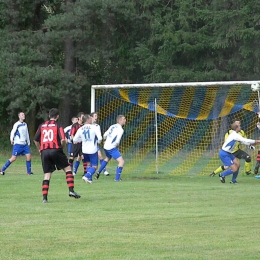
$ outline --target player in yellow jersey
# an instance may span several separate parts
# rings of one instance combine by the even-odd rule
[[[251,158],[249,154],[244,151],[240,149],[240,142],[237,142],[234,149],[233,153],[232,153],[236,158],[245,160],[245,172],[248,176],[249,175],[252,173],[251,170]],[[223,165],[221,166],[220,166],[209,175],[210,176],[212,177],[224,171],[225,170]],[[237,133],[239,134],[243,137],[246,138],[248,138],[247,137],[244,131],[242,129]],[[225,135],[225,140],[226,140],[228,136],[233,130],[231,129],[229,129],[227,133]],[[237,120],[236,120],[232,122],[241,125],[241,122]]]

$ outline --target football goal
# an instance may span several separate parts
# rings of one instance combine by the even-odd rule
[[[259,119],[257,113],[259,109],[257,92],[253,92],[250,86],[256,81],[228,81],[226,82],[167,83],[147,84],[92,85],[91,94],[91,112],[96,111],[99,115],[99,123],[103,134],[111,124],[116,123],[116,117],[120,114],[125,115],[127,122],[125,126],[125,131],[120,144],[120,150],[125,160],[124,173],[159,173],[193,175],[208,175],[217,167],[221,165],[218,155],[219,150],[223,143],[225,134],[233,120],[240,120],[243,129],[249,138],[256,139],[260,134],[256,126]],[[241,146],[241,149],[247,149],[248,153],[251,153],[253,165],[256,159],[257,149],[251,152],[247,147]],[[242,167],[240,172],[244,172]]]

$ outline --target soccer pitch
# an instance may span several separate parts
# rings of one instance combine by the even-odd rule
[[[114,163],[108,169],[111,175],[107,177],[102,175],[98,181],[93,181],[93,185],[88,185],[81,180],[82,164],[79,173],[75,177],[75,189],[82,197],[77,200],[68,196],[68,191],[63,171],[55,171],[51,179],[48,204],[42,204],[41,185],[43,176],[39,157],[34,155],[32,165],[34,176],[26,176],[24,158],[20,158],[9,167],[5,176],[0,176],[0,226],[1,242],[0,259],[40,259],[91,259],[95,260],[122,259],[137,260],[146,259],[196,259],[200,260],[221,259],[251,259],[259,259],[259,243],[260,239],[259,216],[260,211],[259,206],[260,181],[251,176],[246,176],[240,173],[237,185],[229,184],[230,177],[226,178],[227,183],[222,184],[218,177],[198,176],[177,176],[166,174],[122,174],[123,182],[114,183]],[[8,157],[1,156],[0,160],[1,166]]]

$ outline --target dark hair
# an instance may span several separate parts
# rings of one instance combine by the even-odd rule
[[[90,116],[92,115],[86,114],[85,114],[83,118],[83,123],[84,123],[93,117]]]
[[[56,119],[59,115],[59,110],[56,108],[52,108],[51,110],[50,108],[49,115],[50,120],[51,118]]]
[[[90,115],[92,118],[96,113],[98,116],[98,113],[96,112],[91,112]]]
[[[79,112],[77,115],[78,119],[81,118],[82,115],[84,115],[84,112]]]

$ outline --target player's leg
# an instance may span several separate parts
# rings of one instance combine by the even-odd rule
[[[76,144],[72,144],[71,147],[71,148],[68,161],[71,168],[72,169],[74,169],[74,160],[77,156],[77,148]],[[73,171],[73,175],[75,175],[74,173]]]
[[[249,154],[244,151],[240,149],[238,150],[234,153],[233,153],[236,158],[240,159],[244,159],[245,161],[245,171],[246,175],[250,175],[252,173],[251,170],[251,158]]]
[[[42,183],[42,189],[43,203],[47,203],[48,201],[48,193],[50,184],[51,174],[54,170],[55,169],[53,164],[51,160],[50,159],[50,155],[48,150],[43,150],[41,153],[42,166],[44,174],[44,177]]]
[[[98,148],[98,157],[100,162],[100,166],[101,165],[104,159],[103,158],[102,154],[100,150],[100,148]],[[103,172],[105,176],[109,176],[109,172],[107,171],[106,166],[103,170]]]
[[[100,174],[106,166],[112,157],[110,150],[106,150],[104,149],[106,156],[106,157],[102,162],[95,176],[95,179],[98,179],[100,175]]]
[[[237,166],[234,162],[234,161],[236,158],[234,155],[229,153],[222,150],[220,150],[219,155],[220,158],[222,162],[225,166],[224,167],[226,170],[222,173],[219,174],[220,181],[223,183],[225,183],[225,177],[231,174],[232,174],[238,170],[237,167]]]
[[[232,179],[230,183],[235,184],[239,183],[237,181],[237,179],[236,181],[239,172],[240,164],[239,160],[236,158],[233,160],[234,164],[234,165],[231,166],[231,171],[232,169],[233,173]]]
[[[258,172],[260,165],[260,150],[258,150],[258,152],[256,160],[256,164],[254,170],[254,174],[258,174]]]
[[[66,156],[62,150],[57,150],[52,153],[54,153],[52,157],[54,162],[55,162],[56,167],[58,170],[63,169],[66,175],[66,180],[69,191],[69,196],[72,197],[77,198],[75,199],[82,197],[74,191],[74,178],[71,167],[68,162]]]
[[[225,170],[224,165],[223,165],[221,166],[220,166],[209,175],[211,177],[213,177],[217,174],[219,174]]]
[[[86,169],[86,172],[82,178],[86,183],[92,183],[92,177],[94,174],[97,168],[98,162],[98,153],[94,153],[96,154],[84,154],[84,159],[89,161],[90,162]]]
[[[124,160],[122,156],[121,156],[116,159],[118,163],[117,170],[116,168],[116,173],[114,181],[121,181],[122,179],[121,180],[121,175],[123,168],[124,164]]]
[[[7,168],[16,160],[18,155],[20,154],[21,146],[22,145],[15,144],[13,147],[12,154],[11,158],[6,161],[6,162],[1,169],[0,174],[0,175],[4,175]]]
[[[48,201],[48,194],[50,182],[51,177],[51,173],[50,172],[48,173],[44,173],[44,178],[42,184],[42,191],[43,199],[43,203],[47,203]]]
[[[25,154],[26,158],[26,165],[27,173],[28,175],[32,175],[33,173],[31,169],[31,156],[30,149],[28,145],[27,144],[24,148],[23,154]]]
[[[1,175],[5,175],[5,172],[7,168],[12,164],[10,163],[12,163],[18,158],[16,156],[12,155],[12,157],[6,161],[6,162],[2,167],[0,173]]]
[[[76,160],[73,166],[73,175],[76,175],[77,173],[78,168],[80,164],[81,157],[78,155]]]
[[[74,164],[72,170],[73,168],[73,175],[76,175],[80,164],[80,162],[82,159],[82,144],[80,143],[78,144],[74,144],[73,146],[74,148],[73,153],[76,159],[77,156],[76,162]],[[84,165],[83,163],[83,167],[84,169]]]

